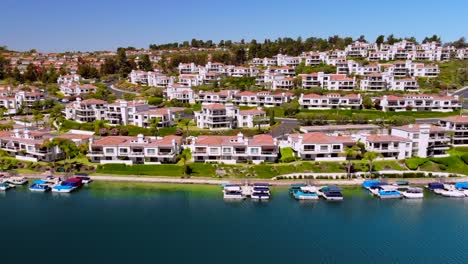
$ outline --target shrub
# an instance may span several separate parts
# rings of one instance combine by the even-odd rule
[[[466,163],[464,164],[468,164],[468,153],[461,155],[461,157],[460,158]]]
[[[406,166],[411,170],[415,170],[417,169],[426,162],[427,162],[427,159],[421,158],[408,158],[410,159],[406,159],[405,162]]]

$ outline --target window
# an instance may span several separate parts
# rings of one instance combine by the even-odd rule
[[[304,150],[307,151],[314,151],[315,149],[315,145],[304,145]]]
[[[106,154],[113,154],[114,153],[114,149],[112,148],[106,148],[105,151]]]
[[[327,145],[323,145],[321,146],[320,147],[320,151],[324,152],[322,151],[328,151],[328,146]]]
[[[210,148],[210,153],[218,153],[218,148]]]
[[[152,148],[151,149],[147,149],[147,154],[152,155],[154,155],[156,153],[156,149]]]
[[[258,154],[259,153],[259,149],[257,148],[251,148],[251,154]]]
[[[333,145],[333,150],[341,150],[341,146],[339,145]]]
[[[231,148],[223,148],[223,153],[231,153]]]

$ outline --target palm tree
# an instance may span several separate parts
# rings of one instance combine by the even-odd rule
[[[158,132],[159,132],[158,126],[160,123],[162,119],[161,117],[154,117],[156,118],[151,118],[149,121],[149,123],[150,127],[154,129],[155,132],[155,136],[158,136]]]
[[[347,173],[349,178],[351,177],[352,159],[355,159],[357,156],[361,154],[360,148],[356,145],[351,146],[353,147],[347,147],[343,153],[341,155],[346,157],[347,162],[348,160],[347,167]]]
[[[178,157],[183,163],[184,173],[185,177],[186,175],[187,177],[190,172],[190,168],[187,164],[187,161],[191,159],[191,153],[189,148],[185,149],[178,155]]]
[[[38,127],[38,122],[44,119],[44,115],[40,112],[36,110],[34,110],[33,113],[32,121],[35,122],[36,126],[37,129]]]
[[[186,129],[186,137],[190,136],[189,135],[189,125],[191,120],[189,119],[184,119],[183,118],[182,123],[185,127]]]
[[[383,156],[379,153],[370,151],[364,154],[364,159],[368,161],[369,167],[369,177],[372,173],[373,169],[373,163],[378,157]]]
[[[106,127],[106,121],[102,120],[96,120],[94,123],[94,129],[95,133],[99,133],[99,132],[101,129]]]
[[[7,111],[7,109],[3,107],[0,107],[0,119],[3,119],[4,116]]]
[[[253,117],[253,124],[254,126],[258,126],[258,130],[260,131],[261,129],[261,125],[266,121],[266,117],[264,116],[258,115]]]

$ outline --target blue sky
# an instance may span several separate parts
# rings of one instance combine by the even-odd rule
[[[428,35],[437,34],[445,41],[455,40],[462,36],[468,36],[468,17],[465,12],[468,8],[468,1],[464,0],[441,1],[431,0],[420,1],[404,0],[381,1],[337,0],[290,0],[286,1],[260,0],[238,0],[234,1],[212,0],[198,0],[194,1],[176,0],[159,1],[155,0],[112,1],[108,0],[2,0],[2,10],[0,18],[0,44],[16,50],[27,50],[35,48],[41,51],[92,50],[109,50],[122,46],[147,47],[151,43],[163,43],[187,40],[194,38],[207,40],[211,39],[217,42],[221,39],[239,40],[243,38],[247,40],[254,38],[261,41],[266,38],[310,36],[327,37],[334,34],[357,37],[363,33],[371,42],[380,34],[394,34],[401,37],[414,36],[420,40]]]

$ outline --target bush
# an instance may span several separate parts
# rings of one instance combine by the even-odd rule
[[[148,104],[151,105],[159,105],[163,102],[163,98],[159,97],[149,97],[148,100]]]
[[[296,160],[296,158],[294,155],[293,149],[289,147],[285,147],[287,148],[280,148],[280,162],[287,163],[292,162]]]
[[[415,170],[417,169],[426,162],[427,162],[427,159],[421,158],[408,158],[410,159],[406,159],[405,162],[406,166],[411,170]]]
[[[461,157],[460,157],[463,161],[464,163],[468,165],[468,153],[461,155]]]

